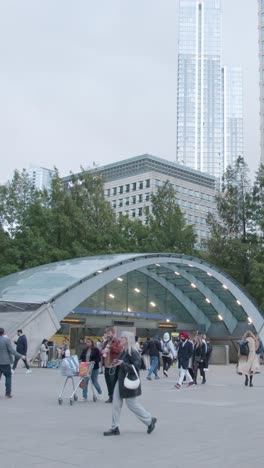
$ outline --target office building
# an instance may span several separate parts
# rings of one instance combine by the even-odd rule
[[[30,178],[38,190],[50,190],[51,186],[51,182],[53,177],[55,173],[55,171],[53,170],[41,167],[31,167],[25,171],[27,172],[27,173]]]
[[[259,61],[260,83],[260,134],[261,156],[261,163],[264,164],[264,0],[258,0],[259,6]]]
[[[176,192],[178,203],[181,209],[185,214],[187,223],[195,225],[198,241],[197,243],[199,247],[204,240],[208,238],[209,233],[206,221],[208,213],[216,211],[215,195],[217,187],[215,178],[210,175],[164,159],[147,154],[134,157],[118,162],[99,167],[91,170],[94,175],[102,176],[104,180],[105,199],[109,201],[117,216],[123,215],[127,216],[131,219],[140,219],[144,223],[148,214],[151,213],[151,194],[156,193],[159,187],[168,180],[173,186]],[[71,175],[63,178],[66,187],[70,187]]]
[[[230,67],[226,67],[222,68],[222,101],[223,109],[222,107],[223,119],[223,167],[225,172],[228,165],[233,166],[238,158],[239,157],[244,157],[243,114],[243,87],[242,68],[238,66],[234,66]]]
[[[221,49],[221,0],[179,0],[179,28],[178,61],[177,104],[177,162],[219,178],[223,174],[222,131],[223,127],[222,120]]]

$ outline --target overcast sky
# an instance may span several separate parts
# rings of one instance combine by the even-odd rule
[[[0,181],[4,182],[11,177],[14,169],[21,169],[32,164],[51,168],[56,164],[62,176],[79,170],[80,166],[88,167],[95,163],[101,165],[144,153],[149,153],[175,161],[176,131],[177,33],[177,0],[0,0],[0,143],[1,165]],[[245,156],[253,174],[259,163],[259,116],[257,0],[222,0],[223,12],[223,65],[242,64],[244,71]]]

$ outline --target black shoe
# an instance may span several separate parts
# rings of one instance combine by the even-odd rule
[[[109,397],[108,400],[105,401],[105,403],[112,403],[113,399],[112,397]]]
[[[248,376],[246,376],[245,381],[245,386],[248,386]]]
[[[252,387],[253,387],[253,383],[251,382],[249,386]]]
[[[155,429],[155,425],[157,422],[157,418],[153,417],[151,423],[148,427],[147,432],[149,434]]]
[[[201,383],[204,384],[206,383],[206,379],[204,378]]]
[[[120,432],[118,427],[117,427],[113,429],[111,429],[109,430],[104,432],[104,434],[103,432],[104,436],[109,436],[120,435]]]

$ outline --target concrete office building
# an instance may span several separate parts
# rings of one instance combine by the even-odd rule
[[[90,171],[95,175],[99,175],[103,177],[105,184],[105,198],[109,201],[117,216],[123,215],[127,216],[131,219],[140,219],[144,224],[147,214],[151,212],[151,194],[157,192],[158,188],[168,180],[173,186],[176,192],[179,206],[186,216],[187,223],[194,224],[198,240],[198,245],[201,246],[202,241],[208,238],[209,234],[206,219],[209,212],[215,212],[216,208],[215,200],[216,186],[216,180],[213,176],[191,169],[180,164],[147,154],[146,154],[96,168]],[[70,184],[71,176],[63,178],[66,186]]]
[[[260,83],[260,133],[261,155],[261,163],[264,164],[264,0],[258,0],[259,8],[259,61]]]
[[[233,66],[231,67],[224,67],[222,70],[222,88],[223,92],[222,96],[223,110],[223,157],[224,159],[223,166],[224,172],[229,164],[233,166],[239,156],[244,158],[244,144],[243,121],[243,85],[242,68],[239,66]]]
[[[38,190],[45,190],[43,189],[49,190],[51,187],[51,182],[53,177],[55,173],[55,171],[47,168],[39,167],[31,167],[26,170],[26,171],[28,175]]]

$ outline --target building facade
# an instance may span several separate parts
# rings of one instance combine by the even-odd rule
[[[181,209],[185,214],[187,223],[195,226],[197,237],[198,246],[200,247],[203,241],[207,239],[209,235],[206,219],[209,212],[215,213],[216,209],[215,196],[217,187],[215,178],[207,174],[196,171],[182,165],[157,157],[151,155],[145,154],[90,170],[93,174],[102,176],[104,180],[105,197],[109,202],[116,213],[117,217],[121,215],[127,216],[131,219],[139,219],[144,223],[148,214],[151,213],[151,194],[157,192],[158,188],[168,180],[173,186],[176,192],[177,201]],[[63,178],[65,185],[70,184],[71,176]]]
[[[177,106],[177,161],[199,171],[206,172],[218,178],[223,174],[222,134],[221,69],[221,0],[179,0],[179,28],[178,61]]]
[[[26,171],[29,177],[34,184],[35,188],[39,190],[50,190],[51,186],[51,182],[53,177],[55,173],[55,171],[47,168],[39,167],[31,167],[26,170]]]
[[[261,163],[264,164],[264,0],[258,0],[259,6],[259,61],[260,83],[260,133],[261,155]]]
[[[222,111],[223,117],[223,168],[225,172],[228,165],[233,166],[238,158],[239,157],[244,157],[244,138],[243,125],[244,127],[243,118],[243,83],[242,68],[238,66],[234,66],[230,67],[222,67],[222,103],[223,107]]]

